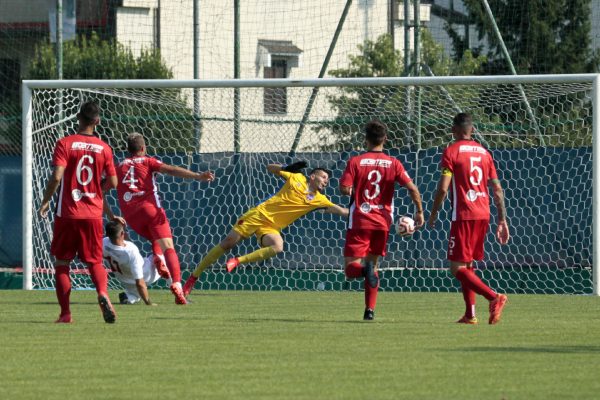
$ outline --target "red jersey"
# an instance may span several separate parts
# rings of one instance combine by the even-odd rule
[[[343,186],[353,187],[352,202],[350,207],[349,224],[348,229],[389,230],[393,220],[393,202],[395,181],[404,186],[412,180],[400,161],[381,152],[371,151],[351,158],[348,162],[340,181]]]
[[[65,169],[59,190],[59,196],[56,211],[56,215],[63,218],[80,219],[101,219],[103,214],[103,200],[101,182],[103,176],[115,176],[115,170],[112,150],[110,146],[94,135],[73,134],[58,140],[55,147],[52,162],[53,166],[63,166]]]
[[[459,140],[445,149],[442,157],[441,166],[443,174],[452,174],[451,196],[452,206],[452,221],[469,220],[490,220],[490,211],[488,185],[488,179],[497,179],[497,174],[491,154],[477,142],[470,140]]]
[[[133,214],[140,206],[149,204],[161,209],[160,200],[157,191],[157,187],[155,181],[155,176],[163,163],[155,158],[146,156],[136,156],[124,159],[117,167],[118,184],[117,189],[118,197],[120,208],[125,216]]]

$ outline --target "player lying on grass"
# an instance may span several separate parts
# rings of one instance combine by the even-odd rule
[[[119,221],[112,221],[106,224],[105,229],[106,236],[103,240],[103,257],[116,278],[121,284],[126,292],[119,293],[119,299],[121,304],[133,304],[143,300],[146,305],[157,305],[150,300],[147,288],[147,286],[156,282],[168,272],[164,263],[164,258],[162,255],[143,258],[137,246],[132,242],[125,240],[125,232],[124,227]],[[169,277],[166,282],[171,285],[171,280]]]
[[[143,136],[138,133],[133,133],[127,137],[127,145],[129,156],[120,162],[116,168],[118,183],[117,189],[120,208],[129,227],[137,233],[151,242],[153,246],[153,253],[158,256],[163,254],[173,282],[170,287],[177,304],[186,304],[180,281],[180,263],[175,248],[169,221],[161,204],[155,179],[155,174],[162,173],[181,178],[209,182],[214,180],[215,176],[211,171],[195,172],[187,169],[166,164],[146,154],[146,144]]]
[[[329,172],[323,168],[315,168],[310,172],[308,181],[301,172],[306,166],[306,162],[300,161],[287,166],[272,164],[267,165],[267,170],[271,173],[279,176],[286,181],[282,188],[274,195],[259,205],[249,210],[239,218],[227,236],[207,253],[185,283],[183,291],[186,296],[191,292],[195,283],[206,268],[217,261],[219,257],[235,247],[238,242],[251,236],[255,235],[261,248],[249,254],[229,259],[226,263],[226,268],[229,273],[240,264],[262,261],[270,258],[283,251],[284,242],[280,233],[282,229],[309,212],[318,209],[322,209],[326,212],[348,217],[348,209],[333,204],[326,196],[321,193],[327,186],[329,181]]]

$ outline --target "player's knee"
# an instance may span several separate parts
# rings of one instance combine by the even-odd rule
[[[279,253],[283,252],[284,248],[283,243],[277,243],[272,245],[271,244],[271,248],[276,252],[274,253]]]
[[[227,251],[231,250],[235,245],[236,243],[236,241],[228,237],[229,238],[225,238],[220,244],[220,247]]]
[[[267,246],[272,248],[275,253],[279,253],[283,252],[284,248],[284,243],[282,239],[280,238],[268,238],[268,240],[264,240],[262,244],[263,248]]]

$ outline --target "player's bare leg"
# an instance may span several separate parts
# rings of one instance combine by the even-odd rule
[[[261,239],[261,244],[262,248],[246,255],[229,259],[226,264],[227,271],[230,272],[238,266],[238,265],[243,264],[257,262],[268,259],[283,251],[283,247],[284,243],[281,235],[274,233],[264,235]]]
[[[172,282],[170,286],[171,291],[175,297],[175,303],[183,305],[188,304],[183,293],[181,283],[181,270],[178,256],[175,250],[172,238],[161,238],[156,240],[164,254],[165,260],[171,276]]]
[[[244,238],[239,233],[232,229],[227,236],[217,245],[212,248],[203,258],[187,280],[186,281],[183,287],[184,296],[188,296],[193,289],[194,285],[199,278],[203,271],[219,259],[224,254],[236,246],[239,241]]]
[[[70,260],[56,260],[55,267],[55,288],[57,297],[61,311],[56,323],[71,323],[72,321],[70,307],[70,303],[71,283],[69,273]]]

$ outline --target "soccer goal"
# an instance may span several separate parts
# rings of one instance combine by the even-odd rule
[[[274,193],[284,182],[267,172],[264,165],[302,159],[311,167],[321,166],[333,171],[327,194],[334,203],[345,205],[349,202],[338,192],[338,181],[348,158],[362,150],[362,125],[376,117],[389,127],[388,152],[402,161],[422,193],[427,217],[439,176],[440,151],[452,140],[450,126],[454,113],[470,111],[476,124],[476,138],[493,153],[505,191],[511,240],[505,247],[494,241],[495,217],[487,238],[485,259],[476,265],[491,286],[506,293],[553,293],[598,294],[598,268],[594,268],[600,235],[597,208],[600,188],[598,171],[599,75],[578,75],[332,79],[307,80],[147,81],[27,81],[23,82],[24,289],[53,287],[53,265],[49,250],[52,234],[52,219],[40,219],[36,214],[50,170],[55,140],[76,130],[76,113],[82,101],[96,100],[102,109],[99,135],[113,147],[117,160],[125,156],[125,136],[136,131],[147,137],[148,152],[168,163],[193,169],[214,171],[217,179],[209,184],[161,176],[157,185],[170,220],[185,279],[210,248],[223,239],[238,216]],[[202,276],[199,284],[204,289],[294,290],[351,290],[360,288],[360,282],[346,282],[343,272],[345,221],[336,216],[314,212],[297,221],[283,232],[285,252],[261,264],[241,267],[229,275],[223,270],[225,256]],[[407,239],[390,233],[388,252],[381,263],[382,291],[456,291],[460,289],[450,276],[445,263],[450,206],[446,200],[437,229],[423,228]],[[397,189],[395,216],[414,214],[411,203],[404,189]],[[73,288],[85,288],[91,285],[83,265],[73,264]],[[253,237],[240,244],[232,255],[246,254],[258,246]],[[148,255],[149,244],[131,232],[131,239]],[[107,199],[115,212],[119,212],[113,193]]]

